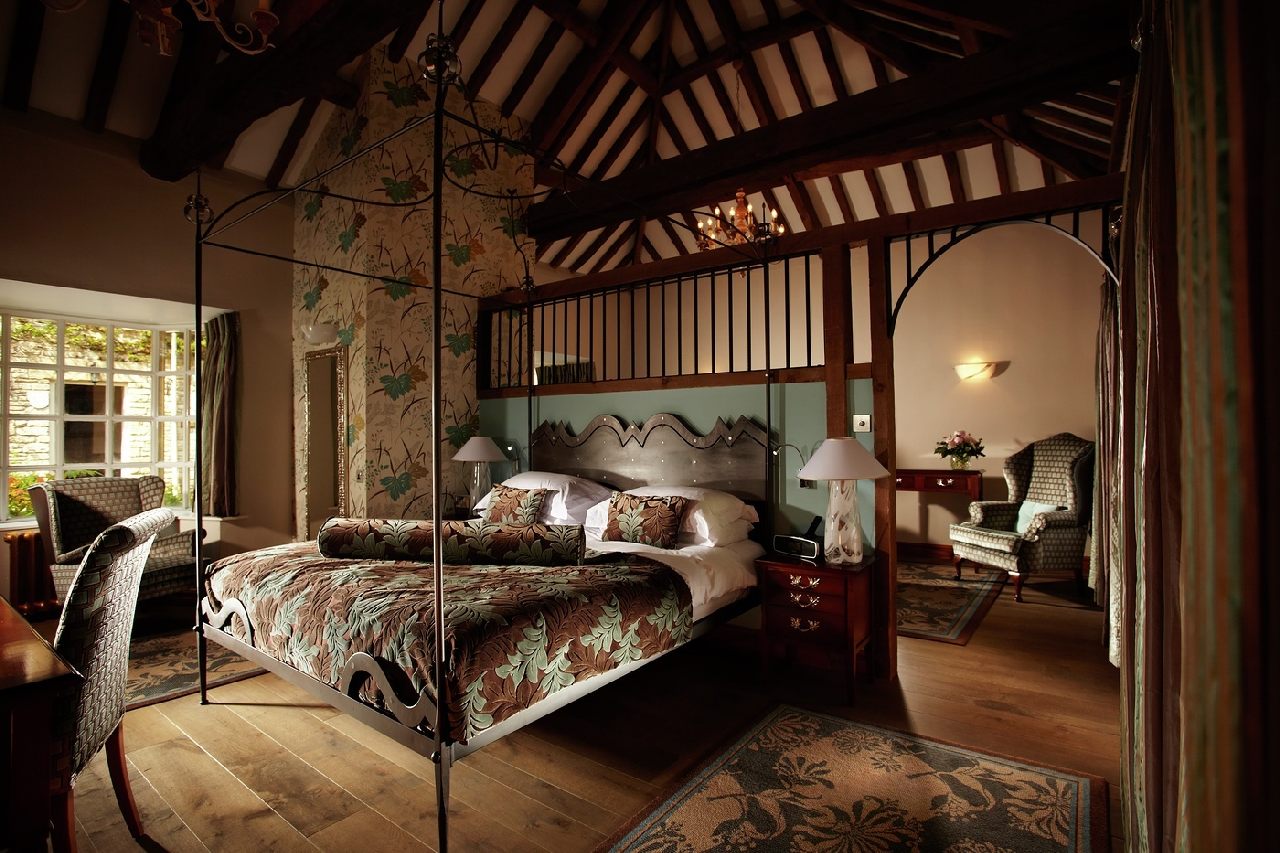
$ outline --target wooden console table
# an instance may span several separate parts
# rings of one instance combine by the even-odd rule
[[[0,834],[0,847],[8,846],[15,851],[44,850],[49,829],[52,764],[52,711],[58,698],[82,680],[82,676],[59,656],[6,599],[0,597],[0,728],[11,747],[3,760],[2,801],[4,834]]]
[[[945,469],[898,469],[896,476],[896,486],[899,491],[936,492],[967,494],[971,501],[982,501],[982,471],[974,470],[958,470],[947,468]]]

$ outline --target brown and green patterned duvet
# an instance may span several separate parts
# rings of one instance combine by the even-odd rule
[[[445,566],[445,621],[449,739],[461,743],[561,689],[611,669],[664,652],[688,640],[692,622],[691,594],[685,582],[670,568],[643,557],[606,556],[616,562],[563,566]],[[434,650],[432,566],[428,563],[321,557],[314,542],[281,545],[229,557],[213,565],[206,590],[217,606],[230,597],[243,602],[254,630],[253,646],[272,657],[331,686],[337,685],[342,667],[352,654],[363,651],[402,667],[416,691],[433,686],[431,678]],[[225,630],[248,641],[237,618]],[[417,695],[399,697],[412,703]]]

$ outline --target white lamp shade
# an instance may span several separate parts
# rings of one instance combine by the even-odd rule
[[[458,451],[453,457],[453,461],[466,462],[487,462],[502,461],[507,458],[490,437],[476,436],[469,439]]]
[[[875,479],[887,476],[889,472],[853,437],[827,438],[798,473],[799,478],[809,480],[846,480]]]

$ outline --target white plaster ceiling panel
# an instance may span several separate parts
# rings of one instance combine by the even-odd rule
[[[831,35],[835,51],[851,93],[856,94],[874,88],[876,84],[874,73],[868,55],[863,47],[841,32],[835,30]]]
[[[888,213],[893,214],[910,211],[913,207],[905,173],[902,168],[896,165],[891,165],[875,169],[885,193],[885,200]]]
[[[1000,191],[992,145],[985,145],[980,147],[968,149],[959,152],[959,160],[962,174],[965,178],[966,196],[971,200],[999,195]]]
[[[768,99],[776,115],[780,119],[795,115],[800,112],[800,102],[792,86],[779,49],[776,45],[771,45],[751,54],[750,61],[754,62],[764,83]]]
[[[301,100],[284,108],[279,109],[256,121],[240,135],[224,163],[226,168],[261,179],[266,177],[274,163],[275,158],[301,105]]]
[[[494,41],[499,30],[511,12],[513,5],[512,0],[486,0],[480,5],[480,10],[467,37],[457,48],[464,81],[468,78],[469,72],[476,68],[487,49]]]
[[[137,36],[137,21],[131,25],[106,123],[106,129],[139,139],[147,138],[152,134],[165,99],[179,50],[171,57],[162,56],[154,49],[143,44]]]
[[[760,0],[737,0],[731,4],[735,10],[736,17],[743,29],[752,29],[768,24],[768,18]]]
[[[608,238],[601,242],[600,246],[588,254],[587,250],[593,246],[604,229],[596,229],[585,235],[568,260],[568,265],[574,267],[588,267],[597,262],[600,255],[607,247],[609,242]],[[610,229],[610,233],[614,233],[614,229]]]
[[[511,91],[528,62],[551,21],[542,13],[535,10],[530,12],[510,42],[509,49],[505,51],[487,79],[479,94],[482,99],[500,106]]]
[[[820,214],[826,220],[826,224],[837,224],[844,221],[840,206],[830,181],[824,179],[808,182],[811,192],[811,197],[815,198]]]
[[[867,183],[868,179],[865,172],[842,174],[841,179],[849,195],[856,216],[858,221],[875,218],[877,213],[873,197]]]
[[[616,177],[628,166],[641,148],[646,145],[648,137],[647,120],[632,133],[631,137],[627,140],[618,157],[604,174],[599,177],[606,178]],[[640,107],[643,111],[647,106],[647,101],[642,101]],[[643,165],[643,161],[636,161],[637,166]]]
[[[836,100],[835,88],[827,71],[817,39],[813,34],[809,33],[792,40],[792,48],[808,91],[815,106],[823,106]]]
[[[584,44],[575,36],[566,32],[562,34],[559,40],[544,64],[542,71],[535,76],[520,104],[515,111],[516,115],[531,122],[541,107],[549,98],[556,83],[567,69]]]
[[[45,10],[37,61],[34,69],[30,98],[30,107],[77,121],[82,118],[108,9],[108,0],[91,0],[73,14]]]
[[[665,127],[660,127],[655,137],[655,146],[658,158],[664,160],[678,156],[679,150]]]
[[[1020,146],[1010,146],[1012,155],[1010,162],[1011,168],[1011,180],[1014,191],[1019,191],[1044,187],[1044,181],[1041,161],[1028,151]]]
[[[323,100],[319,105],[311,123],[300,141],[298,148],[289,167],[285,173],[283,183],[287,186],[295,186],[302,180],[307,177],[303,172],[319,139],[336,108],[333,104]]]
[[[690,89],[696,103],[701,109],[705,118],[715,134],[717,139],[724,139],[732,136],[732,129],[728,120],[719,106],[710,82],[704,77],[693,82]],[[693,139],[702,138],[700,133]],[[707,144],[717,140],[706,140]]]
[[[741,121],[742,125],[747,131],[761,126],[756,116],[745,91],[741,85],[737,74],[730,64],[721,67],[712,72],[719,75],[726,89],[730,103],[735,105],[735,109]]]
[[[618,118],[600,140],[595,149],[589,153],[582,170],[583,174],[597,177],[594,172],[605,155],[619,137],[637,111],[644,109],[646,104],[646,95],[636,88],[619,113]],[[615,74],[604,88],[606,96],[599,99],[593,104],[584,119],[575,130],[561,155],[561,159],[567,162],[574,160],[598,120],[621,88],[625,79],[622,74]],[[615,163],[625,162],[625,155],[619,157]]]
[[[919,181],[926,206],[931,207],[947,204],[952,201],[949,182],[944,161],[941,156],[934,156],[916,161],[918,169]]]
[[[690,10],[705,43],[709,50],[713,50],[726,42],[720,31],[711,7],[711,3],[705,2],[695,2],[688,5]]]
[[[684,141],[692,148],[703,147],[704,143],[701,133],[690,110],[681,95],[674,93],[663,97],[663,106],[678,129]]]

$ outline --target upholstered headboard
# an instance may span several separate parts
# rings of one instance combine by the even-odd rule
[[[530,451],[530,468],[571,474],[625,489],[646,485],[685,484],[724,490],[748,502],[765,503],[769,500],[769,464],[771,460],[768,433],[763,426],[744,416],[731,424],[720,418],[709,432],[702,436],[674,414],[655,414],[641,425],[628,426],[617,417],[606,415],[596,416],[576,436],[565,423],[544,422],[533,432]]]

